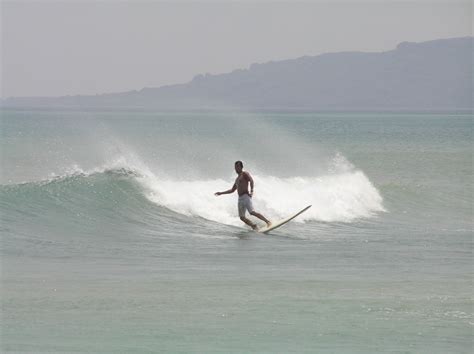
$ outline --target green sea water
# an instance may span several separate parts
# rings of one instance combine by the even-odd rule
[[[0,211],[1,215],[1,351],[31,353],[383,353],[472,353],[474,321],[472,295],[473,168],[472,115],[448,114],[187,112],[183,113],[22,111],[2,111]],[[214,197],[213,192],[228,189],[234,181],[233,162],[240,159],[255,179],[254,208],[276,221],[311,203],[313,207],[290,224],[265,236],[250,231],[238,220],[236,195]]]

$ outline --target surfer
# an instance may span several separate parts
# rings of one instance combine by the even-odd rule
[[[232,188],[223,192],[216,192],[215,195],[218,196],[224,194],[230,194],[237,190],[239,196],[238,199],[238,206],[239,216],[242,221],[251,227],[255,230],[257,230],[257,225],[250,220],[245,217],[246,210],[252,215],[262,220],[269,226],[271,225],[270,221],[261,214],[253,210],[252,199],[254,187],[254,182],[249,172],[243,170],[243,165],[242,161],[235,161],[235,171],[238,175]],[[250,193],[248,190],[248,185],[250,182]]]

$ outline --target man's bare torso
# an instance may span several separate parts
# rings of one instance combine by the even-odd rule
[[[235,185],[237,186],[237,191],[239,196],[246,195],[244,194],[249,194],[248,187],[249,179],[248,174],[249,173],[244,171],[237,177],[235,181]]]

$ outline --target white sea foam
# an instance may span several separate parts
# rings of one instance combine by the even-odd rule
[[[337,156],[333,168],[326,175],[282,178],[260,174],[253,175],[255,182],[255,194],[253,201],[255,209],[273,220],[285,217],[310,204],[314,206],[296,220],[302,222],[312,220],[331,222],[350,222],[356,219],[370,217],[379,212],[384,211],[380,194],[363,172],[354,168],[341,157]],[[242,225],[237,215],[237,194],[217,196],[213,193],[231,188],[234,176],[230,176],[228,180],[217,179],[213,180],[182,181],[176,180],[162,180],[148,176],[140,179],[147,191],[147,197],[153,202],[185,215],[201,217],[218,222],[231,225]]]

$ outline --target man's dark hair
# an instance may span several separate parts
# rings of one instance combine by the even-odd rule
[[[240,161],[236,161],[235,163],[236,167],[238,165],[240,165],[241,168],[243,168],[243,164],[242,161],[238,160]]]

